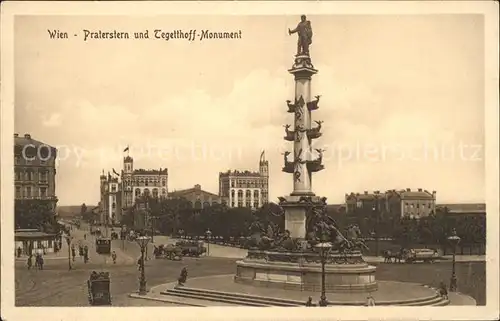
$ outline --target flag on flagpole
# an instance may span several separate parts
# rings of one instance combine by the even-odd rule
[[[128,146],[122,151],[125,152],[129,151],[129,146]]]
[[[120,174],[116,172],[114,168],[112,170],[115,175],[120,176]]]

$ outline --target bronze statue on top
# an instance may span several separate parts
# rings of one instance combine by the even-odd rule
[[[296,28],[292,30],[288,29],[289,35],[296,33],[298,33],[297,56],[304,55],[309,56],[309,47],[312,43],[312,29],[310,21],[307,20],[305,15],[301,15],[301,20],[298,24]]]

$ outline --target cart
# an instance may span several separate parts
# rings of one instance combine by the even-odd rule
[[[111,252],[111,239],[107,238],[97,238],[96,241],[96,252],[99,254],[110,254]]]
[[[110,281],[109,272],[99,272],[93,271],[90,276],[87,282],[88,290],[88,298],[90,305],[111,305],[110,285]]]

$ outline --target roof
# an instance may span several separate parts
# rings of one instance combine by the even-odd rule
[[[441,204],[437,205],[437,206],[442,208],[447,207],[450,213],[482,213],[486,212],[486,204],[484,203],[464,203],[462,204]]]
[[[22,148],[27,145],[31,144],[32,145],[36,148],[43,146],[49,147],[52,150],[54,158],[56,155],[56,148],[45,143],[37,140],[33,139],[30,134],[26,134],[23,136],[19,136],[18,134],[14,134],[14,151],[16,155],[18,155],[22,152]]]
[[[245,170],[246,171],[231,170],[226,171],[228,172],[222,172],[218,175],[221,176],[229,176],[248,177],[259,177],[263,176],[258,172]]]
[[[173,191],[169,193],[169,197],[185,197],[186,195],[193,194],[207,194],[211,196],[218,197],[219,197],[219,195],[206,191],[200,189],[202,188],[198,185],[196,185],[196,186],[192,188],[174,191]]]
[[[164,168],[166,169],[137,169],[133,171],[133,174],[138,175],[161,175],[168,174],[168,169]]]
[[[57,235],[43,232],[36,230],[16,230],[15,233],[15,239],[20,239],[33,238],[37,239],[44,238],[53,238]]]

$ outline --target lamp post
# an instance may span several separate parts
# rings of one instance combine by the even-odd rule
[[[70,235],[66,235],[66,240],[68,247],[68,270],[70,270],[72,269],[71,260],[71,246],[70,248],[72,237]]]
[[[147,292],[146,288],[145,267],[144,263],[145,259],[144,255],[145,251],[146,248],[149,241],[149,237],[143,236],[141,236],[136,239],[136,241],[140,247],[141,251],[141,271],[139,285],[139,295],[145,295]]]
[[[207,237],[207,256],[211,255],[210,254],[210,250],[209,248],[210,244],[210,240],[212,233],[210,230],[211,229],[207,229],[206,233],[205,233]]]
[[[379,195],[376,193],[374,196],[375,203],[372,208],[375,219],[374,235],[375,241],[375,256],[377,256],[378,258],[379,252],[379,235],[378,231],[379,227],[379,215],[380,217],[379,208]]]
[[[456,292],[457,290],[457,280],[455,268],[456,262],[456,248],[461,239],[460,238],[456,233],[456,229],[453,229],[451,235],[447,238],[453,248],[452,270],[452,274],[451,276],[449,288],[450,292]]]
[[[326,260],[329,252],[333,245],[329,242],[322,242],[314,246],[320,250],[320,254],[322,270],[321,275],[321,295],[319,303],[320,308],[321,307],[325,307],[329,304],[328,303],[326,296],[325,271]]]

